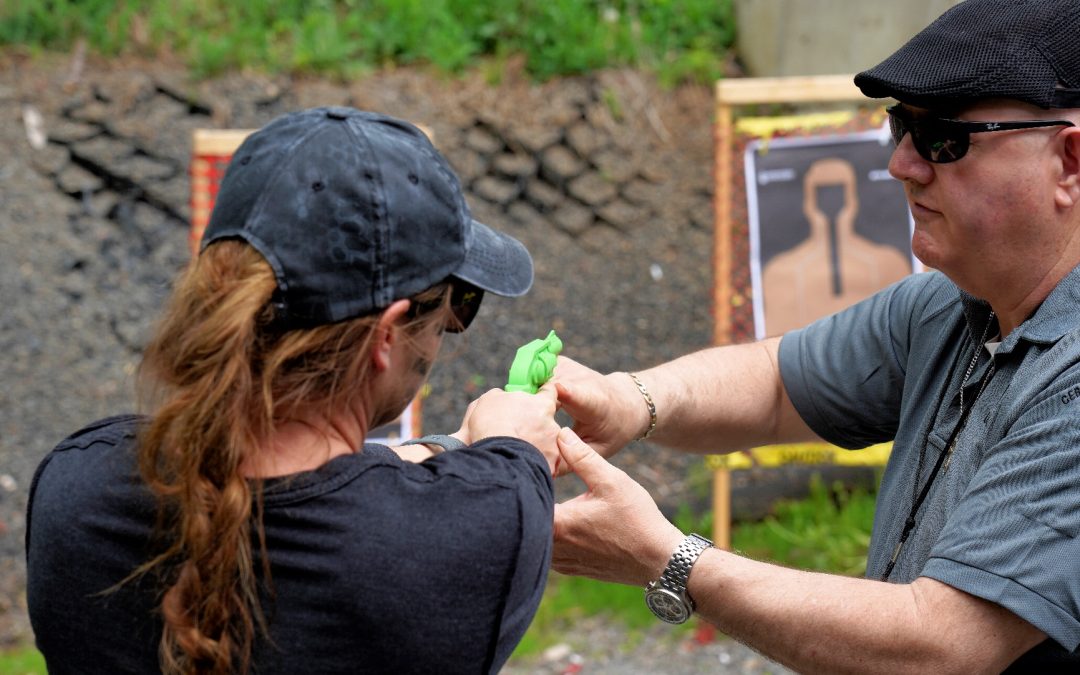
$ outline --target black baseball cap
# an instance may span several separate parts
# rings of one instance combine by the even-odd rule
[[[1080,0],[964,0],[948,10],[880,64],[857,75],[854,82],[865,95],[874,98],[892,97],[905,103],[930,108],[945,108],[968,104],[977,99],[1006,98],[1028,102],[1045,109],[1080,107]]]
[[[282,116],[247,137],[232,156],[201,243],[203,250],[220,240],[240,238],[258,250],[274,270],[279,288],[274,298],[278,321],[292,328],[323,325],[369,314],[454,277],[491,293],[513,297],[525,294],[533,283],[533,261],[522,243],[471,218],[458,178],[424,133],[410,123],[390,116],[343,107],[312,108]]]

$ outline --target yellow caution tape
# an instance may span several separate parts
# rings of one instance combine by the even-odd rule
[[[810,131],[825,127],[840,127],[851,122],[855,117],[855,113],[849,110],[801,115],[766,117],[747,117],[736,119],[735,128],[738,133],[755,137],[762,140],[759,152],[763,153],[767,152],[768,140],[779,132],[802,131]]]
[[[860,450],[846,450],[830,444],[817,443],[788,444],[759,447],[746,451],[735,452],[723,455],[709,455],[706,459],[707,466],[712,470],[733,470],[757,467],[775,467],[787,464],[829,464],[845,466],[882,466],[887,463],[892,447],[892,442],[874,445]]]

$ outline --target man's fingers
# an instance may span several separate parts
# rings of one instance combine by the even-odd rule
[[[594,484],[597,483],[607,469],[611,468],[607,461],[580,438],[572,429],[564,427],[560,431],[558,437],[558,446],[562,458],[568,465],[570,470],[579,476],[591,490]]]

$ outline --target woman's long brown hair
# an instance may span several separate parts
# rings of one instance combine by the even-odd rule
[[[260,587],[270,590],[270,570],[261,518],[261,493],[258,481],[250,481],[240,472],[244,461],[258,453],[279,422],[312,412],[329,414],[352,405],[359,389],[352,384],[367,379],[378,314],[306,330],[275,330],[271,299],[277,285],[270,266],[252,247],[238,241],[224,241],[207,248],[180,277],[154,337],[148,345],[139,371],[139,399],[153,407],[152,419],[139,438],[138,455],[142,477],[159,499],[160,527],[168,543],[167,549],[135,570],[132,577],[154,570],[165,581],[160,606],[164,627],[159,660],[165,673],[231,673],[248,671],[257,629],[269,633],[260,602]],[[443,311],[418,319],[418,324],[445,320],[450,293],[444,285],[415,298],[419,301],[444,296]],[[259,545],[263,564],[255,570],[252,548]]]

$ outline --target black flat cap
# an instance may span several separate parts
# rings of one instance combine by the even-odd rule
[[[868,96],[874,98],[892,97],[909,104],[932,108],[962,105],[978,99],[1006,98],[1024,101],[1046,109],[1080,107],[1080,0],[964,0],[947,11],[880,64],[857,75],[854,83]]]

